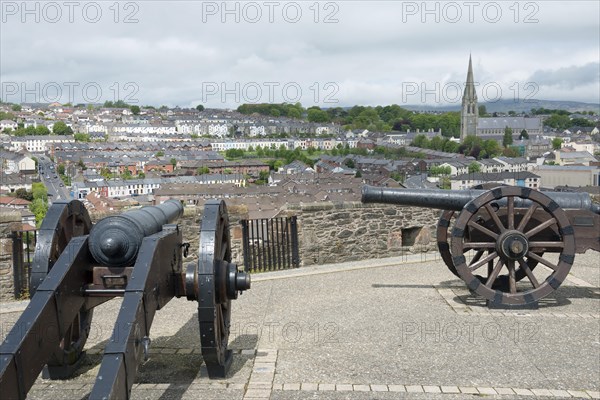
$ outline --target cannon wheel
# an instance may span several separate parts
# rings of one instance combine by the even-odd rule
[[[82,203],[77,200],[73,200],[69,202],[56,202],[49,209],[40,229],[33,259],[30,286],[31,297],[48,274],[67,245],[72,238],[89,234],[92,224],[88,212]],[[56,379],[65,379],[71,376],[77,368],[83,358],[83,349],[89,334],[93,312],[82,307],[67,330],[57,350],[50,359],[44,372],[45,378]]]
[[[448,238],[449,234],[449,230],[452,220],[455,216],[456,212],[452,210],[443,210],[438,221],[437,230],[437,245],[442,259],[451,273],[458,277],[460,277],[454,265],[453,259],[450,250],[450,246]],[[518,282],[527,276],[524,270],[519,265],[515,272],[515,277]],[[526,261],[531,271],[534,270],[538,263],[537,260],[531,258]],[[483,255],[483,251],[479,251],[469,263],[476,263]],[[536,252],[537,256],[542,256],[544,252]]]
[[[231,300],[226,297],[222,286],[225,280],[221,261],[231,262],[231,249],[228,216],[224,201],[213,200],[206,202],[201,224],[198,263],[198,283],[199,321],[202,353],[210,378],[225,378],[232,360],[232,351],[228,349],[228,342],[230,330]]]
[[[524,305],[534,303],[556,290],[567,276],[574,261],[575,247],[574,231],[565,212],[552,199],[540,192],[527,188],[506,186],[494,189],[484,193],[467,204],[457,219],[452,232],[451,254],[459,255],[453,257],[454,264],[459,275],[467,284],[470,289],[494,304],[505,305]],[[552,271],[542,283],[534,276],[526,261],[531,258],[550,268]],[[514,217],[515,197],[532,200],[532,205],[517,224]],[[506,226],[494,213],[490,203],[506,197],[507,217]],[[489,230],[470,219],[480,210],[485,210],[494,222],[495,228]],[[558,249],[560,253],[556,264],[532,252],[530,248]],[[490,254],[468,266],[463,254],[468,249],[487,250]],[[516,264],[524,270],[530,284],[529,288],[517,288],[515,269]],[[464,239],[468,228],[478,230],[490,239],[480,242],[471,242]],[[548,214],[542,223],[528,230],[526,226],[535,212],[542,209]],[[493,269],[484,282],[472,273],[489,262],[495,263]],[[508,285],[499,289],[491,288],[504,267],[508,270]],[[556,239],[541,242],[535,240],[535,234],[551,229],[556,232]]]

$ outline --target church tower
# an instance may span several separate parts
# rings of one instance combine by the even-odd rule
[[[478,122],[478,112],[477,97],[475,89],[472,67],[471,55],[470,54],[467,78],[464,92],[462,100],[461,119],[461,128],[460,137],[462,142],[468,135],[476,135]]]

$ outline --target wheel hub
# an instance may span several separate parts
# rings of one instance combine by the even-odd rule
[[[503,258],[511,260],[516,260],[525,256],[529,250],[528,239],[520,232],[515,230],[511,230],[504,233],[498,238],[497,245],[497,251]]]

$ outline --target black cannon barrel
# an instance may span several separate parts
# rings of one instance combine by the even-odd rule
[[[402,205],[447,210],[461,211],[467,203],[487,191],[485,190],[451,190],[429,189],[399,189],[383,187],[376,187],[365,185],[362,189],[362,203],[381,203]],[[543,193],[552,199],[563,209],[582,209],[589,210],[600,215],[600,205],[593,203],[589,194],[585,193],[555,192],[550,192],[544,191]],[[515,200],[515,207],[529,207],[532,201],[517,198]],[[507,200],[503,199],[497,203],[502,206]]]
[[[183,214],[183,206],[179,201],[171,199],[157,206],[150,206],[135,210],[128,211],[122,214],[106,217],[94,225],[90,232],[89,239],[89,248],[92,255],[97,262],[102,265],[116,268],[130,265],[134,262],[144,237],[149,236],[162,230],[163,225],[173,222]]]

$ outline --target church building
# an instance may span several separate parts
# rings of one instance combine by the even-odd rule
[[[469,135],[473,135],[482,136],[486,138],[497,138],[501,141],[506,127],[512,128],[515,140],[523,129],[532,137],[543,134],[543,128],[542,119],[538,117],[509,116],[487,117],[479,117],[477,99],[473,74],[472,61],[470,55],[467,76],[462,102],[461,115],[460,138],[462,142]]]

